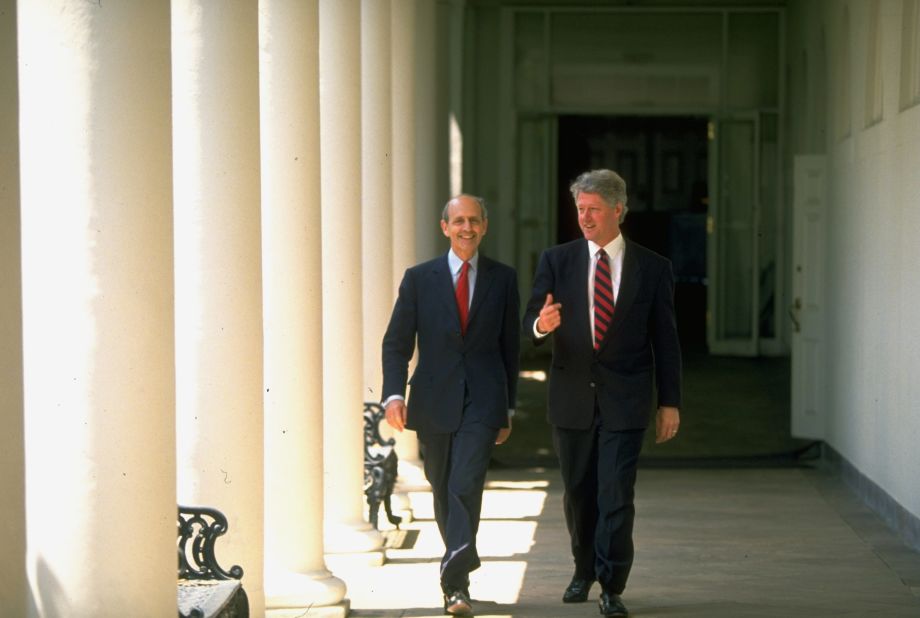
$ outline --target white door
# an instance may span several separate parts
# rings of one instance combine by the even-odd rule
[[[707,341],[710,353],[753,357],[758,352],[759,263],[759,191],[759,122],[756,114],[739,114],[710,124],[710,199],[707,226]]]
[[[794,157],[793,246],[793,300],[788,312],[792,323],[791,430],[793,436],[808,439],[825,439],[825,405],[824,310],[826,179],[826,157],[822,155],[798,155]]]

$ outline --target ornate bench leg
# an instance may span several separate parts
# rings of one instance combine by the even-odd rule
[[[383,499],[386,514],[389,522],[398,528],[403,518],[393,515],[391,508],[391,498],[398,473],[398,459],[395,452],[391,452],[384,464],[384,481],[385,491]]]
[[[380,501],[368,496],[369,514],[369,520],[372,525],[374,529],[378,529],[379,519],[379,511]]]
[[[398,472],[398,458],[394,450],[395,440],[392,438],[385,440],[381,437],[379,426],[386,413],[381,405],[373,402],[365,402],[364,411],[364,447],[365,493],[369,509],[369,521],[377,530],[379,522],[379,505],[383,502],[388,520],[398,528],[401,518],[392,514],[391,505],[391,497]]]
[[[398,529],[401,522],[402,518],[393,514],[391,508],[391,497],[388,493],[384,501],[384,506],[387,517],[390,523],[394,525]]]
[[[372,466],[366,471],[366,475],[369,475],[369,484],[365,491],[367,502],[369,509],[369,520],[374,529],[378,529],[379,519],[379,509],[381,502],[385,496],[385,474],[382,465],[378,463]]]

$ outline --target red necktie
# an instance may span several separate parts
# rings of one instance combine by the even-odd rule
[[[594,347],[595,351],[599,349],[611,322],[614,310],[614,304],[611,273],[607,253],[601,248],[597,254],[598,259],[594,279]]]
[[[455,292],[460,319],[461,329],[462,333],[465,337],[466,331],[469,306],[469,282],[468,273],[470,266],[469,262],[464,261],[457,282]]]

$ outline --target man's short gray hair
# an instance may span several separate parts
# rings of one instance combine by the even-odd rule
[[[617,203],[621,203],[624,207],[618,222],[622,223],[628,211],[627,204],[627,192],[625,180],[614,171],[606,169],[599,169],[585,172],[578,176],[570,186],[570,190],[573,196],[577,200],[579,193],[592,193],[600,195],[611,207],[615,207]]]
[[[488,214],[484,198],[469,194],[463,193],[451,198],[444,206],[442,212],[442,220],[445,222],[449,222],[449,207],[451,203],[459,198],[464,197],[471,199],[478,203],[481,211],[482,219],[487,221],[488,217]]]

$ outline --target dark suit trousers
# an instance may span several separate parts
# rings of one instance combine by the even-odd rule
[[[564,509],[575,565],[575,576],[598,581],[607,592],[621,594],[625,587],[633,560],[634,489],[637,465],[645,430],[613,431],[605,429],[597,413],[593,424],[588,430],[553,428],[554,445],[558,454],[564,486]]]
[[[466,589],[469,585],[469,573],[480,566],[476,543],[485,478],[498,430],[475,421],[468,420],[469,415],[465,413],[460,426],[455,433],[418,433],[426,477],[432,487],[435,516],[446,551],[441,562],[441,584],[443,589]],[[470,407],[467,400],[464,411]]]

